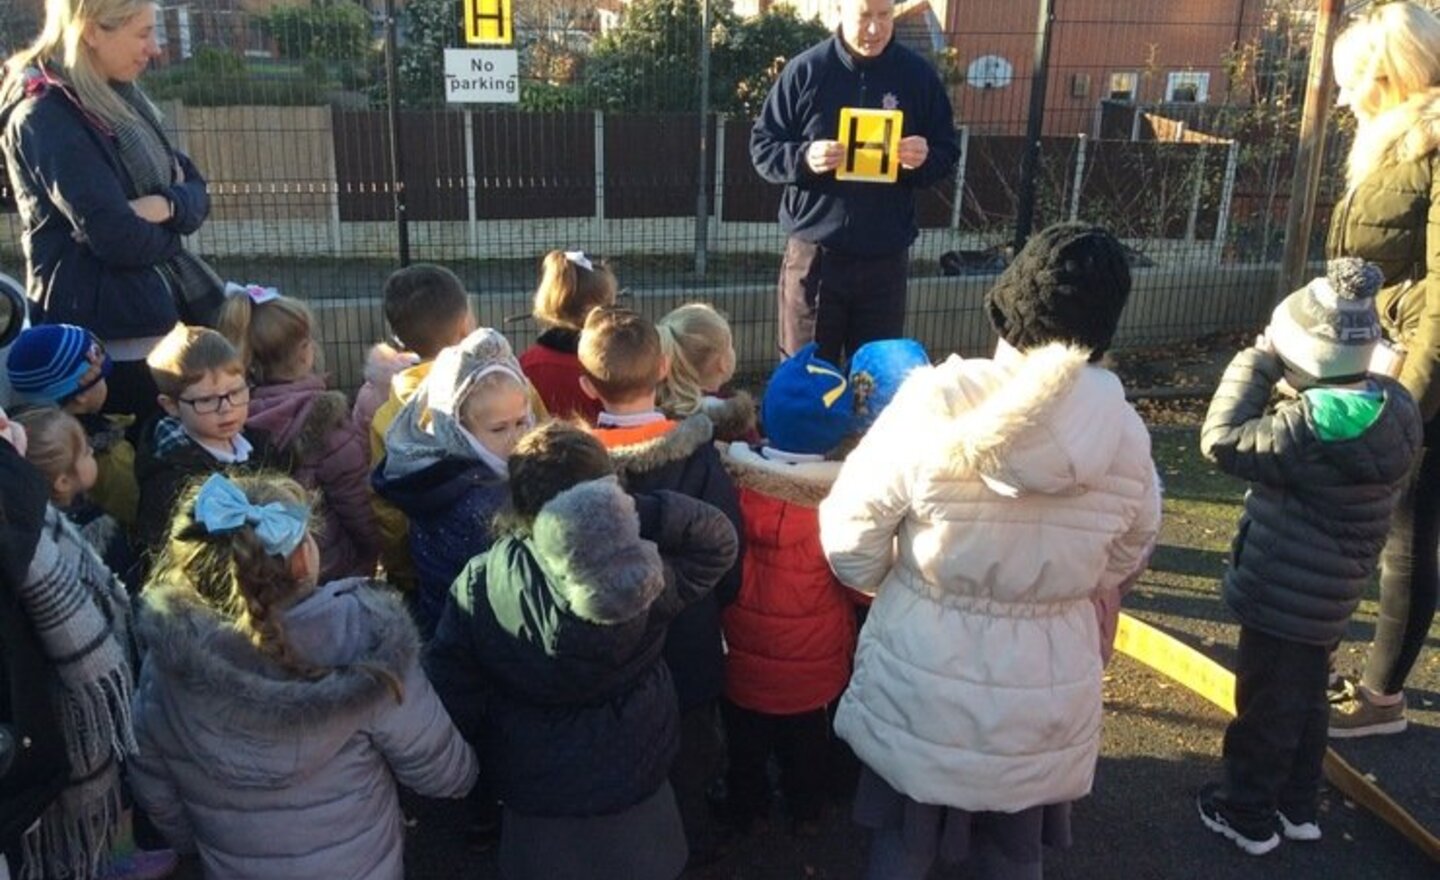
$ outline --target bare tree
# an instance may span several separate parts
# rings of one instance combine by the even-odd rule
[[[523,78],[555,84],[569,83],[578,80],[593,37],[598,35],[598,16],[593,3],[586,0],[529,0],[515,4],[515,27],[522,60]]]

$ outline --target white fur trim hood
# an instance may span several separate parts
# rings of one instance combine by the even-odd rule
[[[952,475],[977,474],[995,492],[1011,496],[1025,493],[1060,494],[1081,490],[1106,473],[1123,432],[1106,410],[1091,406],[1096,393],[1123,401],[1124,391],[1115,375],[1089,364],[1089,351],[1054,343],[1025,353],[1014,353],[989,362],[964,361],[954,356],[937,366],[917,372],[900,392],[923,406],[923,419],[934,419],[934,425],[916,424],[911,434],[927,447],[922,458],[940,472]],[[1086,393],[1075,393],[1083,385]]]
[[[1411,96],[1407,101],[1380,114],[1365,124],[1358,126],[1347,164],[1347,183],[1352,188],[1382,167],[1416,160],[1440,148],[1440,88],[1432,88]]]

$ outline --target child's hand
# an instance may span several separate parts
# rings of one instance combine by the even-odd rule
[[[9,442],[15,449],[17,453],[23,457],[27,450],[27,435],[23,426],[18,422],[10,421],[3,408],[0,408],[0,439]]]
[[[1274,345],[1269,336],[1269,326],[1261,334],[1257,336],[1254,343],[1254,347],[1259,350],[1266,353],[1271,354],[1275,353]]]

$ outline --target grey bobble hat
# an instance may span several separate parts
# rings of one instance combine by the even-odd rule
[[[1324,277],[1317,278],[1285,298],[1273,311],[1267,334],[1276,352],[1289,368],[1305,377],[1324,383],[1344,383],[1358,380],[1366,374],[1374,348],[1382,335],[1374,299],[1383,281],[1382,271],[1376,266],[1354,256],[1329,260]]]

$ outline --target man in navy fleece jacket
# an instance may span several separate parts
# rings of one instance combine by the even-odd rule
[[[788,357],[813,339],[822,358],[838,364],[869,340],[903,336],[908,248],[918,234],[914,213],[914,190],[937,183],[951,172],[959,153],[950,101],[933,67],[923,58],[894,40],[894,0],[843,0],[841,24],[836,34],[789,61],[771,91],[751,134],[751,161],[766,181],[785,185],[779,217],[788,239],[779,281],[779,347]],[[844,147],[835,139],[843,107],[897,109],[903,112],[899,179],[894,183],[838,181],[833,173],[844,157]]]

